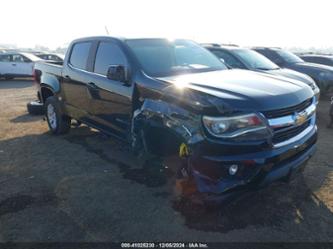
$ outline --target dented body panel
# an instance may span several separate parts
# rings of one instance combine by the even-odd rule
[[[262,78],[244,73],[244,81],[249,83],[239,86],[234,79],[230,82],[226,79],[233,79],[238,75],[243,74],[242,70],[225,71],[228,77],[224,78],[224,71],[202,74],[163,78],[156,79],[155,83],[161,80],[161,92],[155,90],[154,99],[149,99],[149,90],[145,89],[145,84],[139,85],[139,89],[146,94],[140,113],[134,120],[140,117],[141,122],[159,126],[174,131],[188,146],[190,153],[188,162],[191,172],[197,183],[198,190],[203,193],[207,193],[219,195],[240,187],[261,186],[278,179],[287,178],[315,153],[316,131],[315,127],[303,138],[282,148],[274,149],[272,143],[268,141],[247,141],[243,142],[227,141],[210,137],[202,126],[202,115],[229,115],[236,112],[263,112],[268,109],[282,109],[288,106],[294,106],[313,96],[310,89],[306,89],[297,82],[291,82],[289,86],[285,88],[278,79],[268,77]],[[235,176],[228,175],[228,168],[233,164],[237,164],[240,168],[239,174]],[[215,84],[200,83],[200,79],[204,79],[203,83],[211,81],[211,74]],[[300,155],[298,159],[292,160],[296,155]],[[236,73],[232,77],[229,72]],[[233,92],[229,85],[233,84]],[[257,80],[251,83],[250,79]],[[182,86],[177,86],[180,81]],[[265,84],[264,88],[259,86]],[[311,121],[315,123],[315,118]],[[155,120],[159,120],[158,125]]]

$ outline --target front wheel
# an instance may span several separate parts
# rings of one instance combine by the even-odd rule
[[[63,113],[60,102],[58,100],[55,96],[52,96],[48,98],[47,99],[44,106],[45,106],[45,113],[49,128],[52,133],[56,135],[64,134],[69,132],[71,124],[71,120],[68,116]]]

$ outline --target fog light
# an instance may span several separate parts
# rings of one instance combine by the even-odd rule
[[[238,169],[238,165],[234,165],[236,164],[232,165],[229,167],[229,174],[231,175],[235,175],[237,173]]]

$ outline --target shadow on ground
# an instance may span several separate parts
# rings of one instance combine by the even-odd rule
[[[31,115],[27,113],[25,114],[23,114],[14,118],[10,120],[10,122],[15,123],[24,123],[33,122],[44,119],[42,115]]]
[[[8,80],[0,79],[0,89],[14,89],[27,88],[32,87],[33,84],[31,79],[26,79],[12,80]]]

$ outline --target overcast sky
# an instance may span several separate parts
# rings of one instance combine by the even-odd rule
[[[311,47],[324,48],[333,46],[333,29],[332,25],[333,7],[333,0],[306,0],[302,1],[292,0],[206,0],[202,1],[172,0],[91,0],[85,1],[71,0],[2,0],[0,4],[1,9],[0,20],[0,43],[10,43],[26,47],[33,47],[37,44],[55,48],[69,42],[75,38],[94,35],[106,35],[105,26],[109,29],[110,35],[128,37],[152,37],[187,38],[202,42],[234,43],[246,46],[259,45],[289,47]]]

